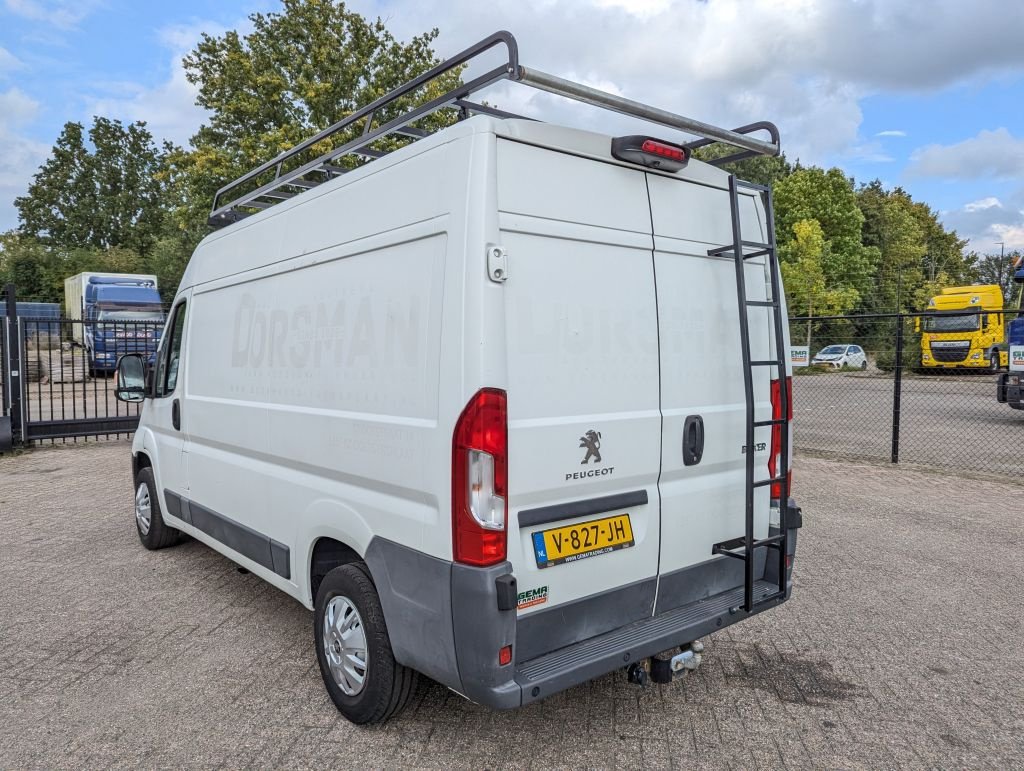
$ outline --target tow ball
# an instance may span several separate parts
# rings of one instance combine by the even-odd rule
[[[670,682],[675,678],[697,669],[701,664],[704,647],[700,641],[694,641],[677,649],[665,651],[643,661],[634,663],[627,668],[627,682],[642,686],[646,685],[649,680],[659,684],[665,684]]]

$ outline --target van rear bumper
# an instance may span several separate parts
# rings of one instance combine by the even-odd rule
[[[524,705],[649,657],[665,650],[691,642],[784,602],[789,593],[748,613],[738,608],[744,601],[744,589],[740,586],[713,596],[634,623],[522,663],[516,667],[515,680],[521,691],[521,702],[507,706]],[[754,602],[778,592],[775,582],[760,580],[755,583]],[[493,703],[489,706],[501,707],[506,705]]]
[[[477,703],[497,709],[513,709],[544,698],[669,649],[686,644],[783,603],[791,596],[791,570],[787,570],[785,594],[754,608],[750,614],[742,609],[744,590],[741,584],[525,660],[503,665],[499,661],[499,649],[516,643],[517,610],[500,608],[496,586],[512,572],[508,562],[488,568],[476,568],[434,559],[397,545],[375,538],[366,556],[382,602],[396,659],[440,682]],[[770,559],[765,566],[765,579],[754,582],[754,603],[777,592],[776,572]],[[800,517],[798,513],[789,537],[789,554],[795,554]]]

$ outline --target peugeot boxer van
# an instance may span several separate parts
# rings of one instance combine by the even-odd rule
[[[520,707],[622,667],[633,682],[667,681],[699,660],[699,638],[777,606],[789,598],[800,511],[789,498],[791,405],[786,314],[774,245],[770,192],[693,158],[693,149],[716,140],[734,145],[742,155],[779,152],[772,124],[720,129],[521,66],[512,35],[498,33],[219,191],[210,221],[219,227],[196,248],[176,294],[154,367],[132,354],[118,362],[117,398],[144,402],[132,449],[136,528],[146,549],[167,548],[187,533],[310,608],[317,656],[328,693],[341,712],[357,724],[384,721],[402,708],[422,675],[478,703],[501,709]],[[652,134],[612,136],[515,117],[468,98],[498,79],[533,86],[648,121]],[[374,112],[495,46],[507,51],[507,63],[426,104],[379,124]],[[414,125],[423,115],[452,108],[460,118],[432,134]],[[335,151],[306,162],[302,153],[330,135],[340,139]],[[401,139],[379,150],[381,137]]]

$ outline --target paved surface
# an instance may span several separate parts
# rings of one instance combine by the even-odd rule
[[[900,462],[974,472],[1017,475],[1021,470],[1021,448],[1024,441],[1024,412],[996,402],[995,374],[905,376],[902,383],[900,447]],[[832,456],[889,460],[891,451],[893,408],[893,378],[855,373],[827,373],[794,377],[795,443],[798,449]]]
[[[311,615],[296,603],[194,541],[156,554],[142,550],[134,533],[126,443],[47,448],[0,460],[0,523],[3,529],[0,583],[0,767],[116,767],[628,767],[842,768],[951,767],[1019,768],[1024,747],[1024,657],[1021,614],[1024,579],[1024,486],[807,458],[798,459],[795,488],[806,512],[796,565],[796,593],[790,604],[709,638],[704,667],[681,682],[640,690],[617,673],[517,712],[493,713],[435,686],[424,689],[404,715],[381,728],[356,728],[339,717],[326,699],[312,651]]]

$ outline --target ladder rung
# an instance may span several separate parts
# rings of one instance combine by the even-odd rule
[[[751,301],[746,301],[746,305],[750,306],[759,307],[776,307],[777,303],[773,300],[755,300]]]
[[[713,554],[716,554],[726,556],[745,561],[746,559],[746,553],[738,553],[731,551],[723,549],[719,549],[717,550],[713,550]]]
[[[737,559],[746,560],[746,547],[745,538],[742,537],[719,543],[714,545],[712,553],[732,557]],[[754,541],[752,545],[753,549],[764,547],[772,548],[777,546],[782,543],[785,537],[783,534],[777,535]],[[743,552],[736,552],[735,549],[743,549]]]
[[[784,477],[775,477],[766,479],[753,482],[753,488],[762,487],[777,483],[782,483],[786,481]]]
[[[750,362],[750,366],[782,366],[778,360],[755,360]]]
[[[773,245],[767,243],[748,241],[741,241],[741,244],[743,247],[759,249],[770,251],[774,248]]]
[[[745,260],[765,255],[773,253],[771,249],[762,249],[749,253],[744,253],[743,258]]]
[[[759,427],[763,427],[780,425],[784,425],[789,422],[785,419],[779,418],[781,419],[774,419],[759,421],[755,421],[753,425],[755,428]]]
[[[761,598],[754,602],[752,608],[757,608],[761,606],[772,602],[785,596],[785,591],[776,591],[776,592]]]
[[[311,189],[320,185],[323,182],[299,179],[292,180],[287,183],[288,186],[292,186],[304,189]]]

